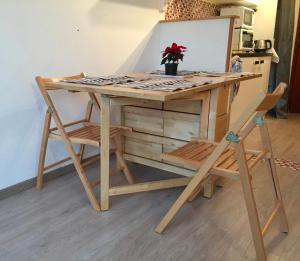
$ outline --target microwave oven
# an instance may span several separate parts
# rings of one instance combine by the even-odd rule
[[[234,27],[234,28],[238,28],[253,29],[254,21],[254,15],[255,11],[252,9],[242,6],[228,6],[230,7],[225,7],[221,8],[220,15],[223,16],[227,16],[231,15],[240,17],[236,19],[235,18]]]
[[[240,29],[234,29],[233,33],[232,46],[232,50],[235,51],[249,51],[253,50],[253,32],[252,30],[239,28]]]

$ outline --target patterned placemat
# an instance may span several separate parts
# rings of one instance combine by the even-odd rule
[[[188,76],[192,76],[196,74],[200,73],[200,71],[195,71],[183,70],[179,70],[178,69],[177,74],[176,76],[168,75],[165,74],[165,71],[161,70],[155,70],[157,71],[153,71],[148,74],[151,74],[156,75],[164,77],[177,77]]]
[[[250,76],[254,75],[254,73],[248,72],[242,72],[238,73],[234,72],[217,72],[211,71],[213,72],[206,71],[202,71],[195,74],[195,76],[210,77],[214,77],[231,78],[240,78],[244,76]]]
[[[181,79],[174,80],[158,79],[151,79],[153,80],[141,81],[136,81],[123,84],[124,87],[128,87],[133,88],[147,90],[160,91],[171,92],[179,90],[187,89],[202,85],[209,84],[213,82],[212,80],[206,80],[194,82],[192,81]]]
[[[79,79],[62,80],[64,81],[62,82],[74,83],[79,84],[83,84],[101,86],[117,84],[122,84],[126,83],[133,82],[137,79],[132,77],[126,76],[103,76],[101,77],[87,77]]]
[[[194,82],[189,80],[181,79],[152,78],[147,77],[143,78],[137,78],[126,76],[105,76],[103,77],[87,77],[80,79],[73,79],[63,80],[63,82],[79,84],[83,84],[99,86],[114,85],[117,87],[126,87],[138,89],[158,91],[173,92],[173,91],[186,89],[211,83],[214,81],[210,80],[206,80]]]

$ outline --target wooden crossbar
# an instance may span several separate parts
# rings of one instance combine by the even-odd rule
[[[42,170],[46,171],[53,168],[54,167],[59,165],[72,159],[70,158],[72,157],[67,157],[61,160],[51,164],[43,168],[45,169]]]
[[[179,187],[185,186],[190,182],[191,178],[185,177],[187,178],[179,178],[164,180],[148,182],[134,184],[132,185],[121,186],[111,187],[109,190],[109,195],[112,196],[128,194],[140,192],[150,191],[163,189]]]
[[[248,166],[249,171],[250,170],[261,160],[269,153],[269,150],[265,149],[259,153],[254,160],[251,160]]]
[[[271,213],[271,214],[268,219],[267,221],[263,227],[262,232],[262,236],[265,236],[276,215],[280,209],[281,205],[281,202],[277,202],[276,206],[275,207]]]
[[[75,121],[65,124],[63,124],[64,129],[65,128],[76,125],[82,123],[86,122],[86,119],[84,119]],[[58,130],[58,128],[56,127],[51,128],[49,130],[50,132]]]

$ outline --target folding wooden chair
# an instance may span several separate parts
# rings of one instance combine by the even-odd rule
[[[184,146],[162,156],[163,159],[179,164],[188,168],[197,169],[199,170],[156,228],[155,232],[162,233],[166,227],[186,201],[193,199],[199,191],[199,187],[203,184],[209,175],[214,175],[232,178],[241,180],[245,200],[254,243],[258,260],[266,260],[266,255],[263,240],[263,238],[277,213],[280,217],[281,231],[287,233],[288,231],[288,225],[281,194],[268,131],[264,117],[267,111],[274,107],[284,92],[286,85],[282,82],[272,94],[258,94],[231,129],[224,137],[220,143],[218,143],[202,140],[194,140]],[[275,207],[272,211],[270,216],[262,229],[259,220],[251,182],[251,177],[249,171],[262,159],[267,161],[271,176],[274,189]],[[263,150],[258,151],[246,150],[243,143],[245,139],[256,126],[259,127]]]
[[[69,160],[72,160],[89,199],[92,205],[95,210],[100,210],[100,205],[93,191],[94,187],[100,184],[100,181],[90,182],[87,177],[83,168],[87,165],[99,160],[100,155],[96,155],[92,157],[84,159],[85,145],[100,147],[100,126],[91,122],[91,117],[93,108],[100,110],[100,105],[94,93],[89,93],[90,99],[87,106],[86,114],[84,119],[72,122],[67,124],[63,124],[61,119],[50,96],[49,92],[60,90],[60,89],[47,87],[46,84],[52,82],[56,82],[68,79],[79,79],[85,77],[84,72],[79,75],[61,78],[49,78],[35,77],[41,92],[48,107],[45,117],[39,161],[37,180],[37,188],[41,189],[43,185],[43,176],[44,172],[60,164]],[[127,180],[131,185],[135,182],[121,154],[118,140],[124,131],[130,131],[130,128],[120,127],[111,127],[110,134],[111,143],[113,146],[111,152],[115,154],[119,165],[123,171]],[[45,161],[48,139],[60,140],[64,142],[67,148],[70,157],[61,160],[45,167]],[[80,144],[80,152],[77,154],[73,147],[73,144]],[[57,127],[52,128],[50,127],[52,117]]]

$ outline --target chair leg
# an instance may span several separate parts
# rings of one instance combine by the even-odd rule
[[[86,148],[85,144],[81,144],[80,147],[79,155],[80,161],[81,164],[84,158],[85,146]]]
[[[253,240],[256,251],[257,260],[263,261],[267,261],[264,244],[262,232],[260,224],[256,205],[252,187],[249,171],[247,163],[245,156],[245,151],[242,142],[234,145],[237,159],[239,166],[240,177],[242,185],[244,197],[248,214],[249,221],[251,229],[252,235]]]
[[[213,182],[216,178],[216,176],[210,175],[208,175],[207,178],[203,179],[196,188],[191,194],[189,198],[188,197],[188,202],[190,202],[194,201],[199,194],[203,191],[203,196],[206,198],[211,198],[214,191],[213,191],[209,189],[208,191],[204,191],[210,187],[205,185],[209,182]]]
[[[155,228],[155,232],[160,233],[162,233],[175,216],[180,209],[193,195],[195,191],[198,187],[205,179],[207,175],[207,171],[206,170],[210,168],[211,162],[210,162],[206,164],[208,166],[202,166],[189,183],[169,210],[160,222]],[[219,148],[222,149],[224,148]]]
[[[280,207],[279,211],[280,215],[280,226],[281,232],[286,233],[290,232],[289,231],[289,228],[286,214],[283,201],[279,184],[279,182],[276,169],[275,162],[272,156],[271,157],[268,161],[271,175],[272,177],[272,181],[274,189],[274,194],[276,201],[278,201],[280,203]]]
[[[123,158],[123,150],[122,146],[123,142],[123,138],[120,134],[120,136],[115,137],[115,141],[119,152],[122,158]],[[123,168],[121,163],[118,159],[117,162],[117,169],[121,171],[123,170]]]
[[[81,181],[83,185],[91,204],[95,210],[100,211],[100,205],[93,191],[93,187],[92,186],[88,180],[83,168],[80,163],[80,159],[79,158],[76,154],[71,144],[68,139],[65,139],[65,143],[67,147],[67,149],[73,161],[73,163]]]
[[[188,202],[190,202],[194,201],[199,194],[200,194],[203,189],[203,185],[201,182],[196,188],[188,199]]]
[[[51,113],[49,109],[48,109],[45,116],[44,126],[43,130],[41,146],[40,151],[38,167],[37,183],[36,186],[38,190],[41,190],[43,186],[43,179],[45,160],[48,142],[49,132],[51,121]]]
[[[280,203],[280,207],[279,211],[280,215],[280,227],[282,232],[287,234],[289,230],[287,218],[284,206],[282,197],[278,178],[275,161],[274,160],[272,149],[269,133],[266,124],[262,125],[264,126],[260,126],[260,131],[262,139],[263,146],[267,148],[269,150],[270,154],[270,158],[268,159],[268,163],[274,189],[274,197],[276,201]]]
[[[81,165],[78,157],[67,134],[64,129],[62,122],[58,114],[49,94],[48,94],[46,89],[40,87],[40,89],[45,100],[47,104],[51,109],[53,119],[54,119],[58,129],[69,153],[78,174],[86,192],[92,206],[95,210],[100,211],[100,205],[93,191],[93,189],[87,178]]]
[[[120,152],[119,148],[118,143],[115,138],[112,138],[111,140],[112,144],[115,148],[115,153],[117,160],[117,161],[121,168],[124,173],[125,176],[129,184],[134,184],[134,179],[131,173],[130,172],[128,167]]]

